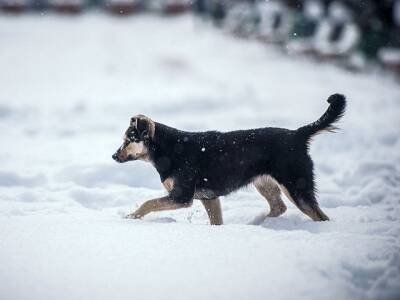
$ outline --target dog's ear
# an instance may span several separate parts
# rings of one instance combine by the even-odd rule
[[[139,135],[144,141],[148,140],[149,138],[153,138],[155,133],[155,125],[154,121],[147,117],[143,115],[138,115],[136,116],[131,118],[131,126],[135,127],[136,128]]]

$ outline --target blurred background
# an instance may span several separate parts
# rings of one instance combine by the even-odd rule
[[[293,299],[293,295],[301,299],[400,299],[400,85],[400,0],[362,1],[333,1],[113,0],[0,0],[0,299],[124,299],[133,294],[138,299],[220,299]],[[165,195],[159,176],[151,164],[140,162],[118,164],[110,157],[120,145],[132,115],[144,114],[158,122],[187,131],[219,130],[223,131],[270,126],[294,129],[317,120],[328,107],[326,100],[333,93],[346,94],[349,106],[336,134],[322,134],[315,138],[310,149],[314,162],[321,207],[333,222],[312,222],[286,199],[288,210],[282,217],[263,219],[268,210],[266,201],[251,187],[222,198],[225,227],[209,227],[207,213],[197,200],[191,208],[150,215],[142,221],[121,219],[145,200]]]
[[[273,44],[278,46],[289,55],[299,55],[308,56],[314,59],[328,61],[353,71],[370,71],[371,66],[382,68],[398,75],[400,71],[400,0],[383,0],[379,1],[367,0],[358,1],[354,0],[271,0],[267,1],[253,0],[0,0],[0,17],[5,15],[18,16],[25,14],[39,14],[78,15],[92,10],[101,11],[125,18],[147,13],[171,16],[192,13],[205,22],[223,28],[233,34],[240,37],[258,40],[263,43]]]
[[[0,161],[4,170],[23,170],[28,174],[55,173],[43,175],[51,181],[71,166],[86,165],[92,170],[94,164],[107,165],[106,170],[98,170],[97,174],[114,174],[112,178],[94,178],[103,182],[126,182],[135,187],[160,188],[159,180],[150,165],[142,169],[148,176],[125,179],[119,172],[137,170],[137,164],[117,168],[109,158],[121,141],[121,137],[131,116],[142,113],[160,122],[186,130],[227,130],[268,126],[294,128],[317,119],[326,108],[325,98],[338,91],[349,98],[351,107],[343,122],[346,129],[341,141],[328,136],[319,138],[312,149],[324,160],[324,147],[344,150],[341,160],[350,158],[343,141],[350,143],[355,158],[365,154],[364,148],[371,149],[370,157],[376,157],[375,149],[381,149],[380,138],[394,147],[398,141],[396,128],[387,125],[398,123],[400,56],[400,0],[365,1],[311,0],[298,1],[178,0],[0,0],[0,128],[5,147],[0,152]],[[31,149],[29,153],[20,154],[27,146]],[[387,160],[387,153],[382,149],[382,156]],[[91,154],[94,147],[97,155]]]

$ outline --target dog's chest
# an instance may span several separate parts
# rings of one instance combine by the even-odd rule
[[[204,188],[200,188],[195,190],[194,197],[196,199],[205,200],[209,200],[214,199],[218,197],[215,193],[215,192],[209,189]]]

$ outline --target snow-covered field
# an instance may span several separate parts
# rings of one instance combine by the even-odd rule
[[[256,42],[240,40],[202,24],[190,17],[166,18],[145,15],[117,19],[96,13],[76,17],[34,16],[0,17],[0,299],[220,299],[400,299],[400,86],[384,74],[352,74],[331,65],[287,57],[278,50]],[[286,201],[289,207],[285,215],[259,223],[257,219],[268,211],[266,201],[250,187],[222,199],[225,226],[209,226],[205,210],[197,202],[189,209],[150,215],[143,220],[126,220],[121,217],[145,200],[164,193],[157,174],[150,165],[138,162],[119,164],[113,162],[111,156],[120,144],[130,116],[143,112],[157,121],[188,130],[218,129],[223,130],[268,126],[295,128],[317,119],[327,107],[326,97],[335,92],[345,93],[348,99],[348,108],[339,133],[319,135],[314,141],[311,152],[315,161],[321,207],[331,218],[330,222],[314,223]]]

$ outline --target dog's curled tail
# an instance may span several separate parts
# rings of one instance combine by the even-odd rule
[[[316,121],[312,123],[297,129],[298,136],[308,141],[314,136],[320,133],[325,131],[332,132],[339,128],[333,125],[344,115],[346,107],[346,99],[344,95],[338,94],[334,94],[329,97],[327,101],[330,105],[326,112]]]

